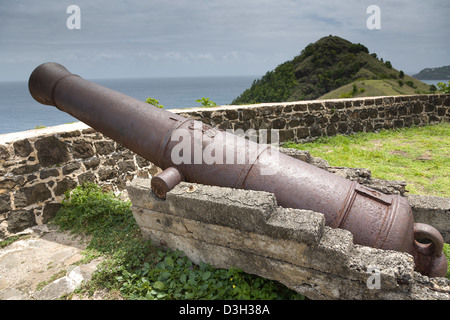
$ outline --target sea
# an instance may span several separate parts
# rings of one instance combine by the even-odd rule
[[[191,108],[201,106],[196,100],[205,97],[220,105],[227,105],[252,85],[253,80],[261,78],[256,75],[254,76],[192,77],[166,78],[113,79],[100,79],[91,81],[143,101],[150,97],[157,100],[167,109]],[[79,120],[53,107],[40,104],[33,99],[29,93],[27,81],[21,82],[0,82],[0,134],[23,131],[42,127],[46,127],[75,122]],[[422,80],[429,85],[449,81],[447,80]]]
[[[420,80],[423,82],[430,85],[435,85],[436,87],[437,83],[442,82],[446,84],[447,84],[450,79],[446,79],[448,80]]]
[[[214,77],[194,77],[160,78],[118,79],[88,79],[91,81],[143,101],[150,97],[157,100],[166,109],[173,109],[197,107],[202,105],[197,100],[205,97],[219,105],[229,105],[237,97],[252,85],[252,82],[261,76],[216,76]],[[22,82],[0,82],[0,134],[29,130],[41,127],[46,127],[75,122],[79,121],[68,114],[59,110],[55,107],[43,105],[34,100],[29,93],[27,80]]]

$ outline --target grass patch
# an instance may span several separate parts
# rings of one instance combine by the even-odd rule
[[[53,275],[47,280],[46,281],[42,281],[37,284],[36,291],[40,291],[41,290],[46,286],[56,280],[61,278],[65,276],[67,272],[64,268]]]
[[[374,178],[389,180],[399,180],[406,181],[408,191],[412,194],[419,194],[433,196],[450,197],[450,123],[442,123],[442,124],[382,131],[378,133],[359,133],[352,135],[340,135],[332,137],[322,137],[310,143],[298,144],[290,142],[285,143],[283,147],[293,148],[309,151],[312,156],[319,157],[328,161],[331,166],[339,166],[370,169]],[[444,252],[448,261],[448,267],[447,278],[450,278],[450,244],[444,244]]]
[[[342,135],[331,137],[322,137],[311,143],[297,144],[288,142],[282,146],[310,151],[311,155],[325,159],[333,166],[340,166],[371,169],[373,178],[389,180],[401,180],[406,181],[408,191],[412,194],[418,194],[445,197],[450,197],[450,123],[442,123],[442,124],[419,127],[406,128],[393,130],[384,130],[378,133],[360,133],[346,136]]]
[[[447,267],[447,278],[450,279],[450,244],[448,244],[444,243],[444,245],[443,252],[447,259],[448,264]]]
[[[15,235],[13,236],[7,238],[7,239],[0,241],[0,249],[6,247],[15,242],[19,240],[26,239],[30,237],[29,235]]]
[[[427,94],[436,93],[430,91],[430,86],[418,80],[405,75],[404,79],[388,79],[390,78],[374,80],[364,79],[353,81],[353,82],[338,88],[327,93],[318,98],[319,100],[330,99],[360,97],[392,96],[401,95]],[[359,90],[354,90],[355,85]],[[412,84],[413,86],[407,85]]]
[[[52,222],[64,230],[90,235],[92,239],[87,246],[88,257],[93,258],[100,255],[105,258],[90,282],[85,285],[77,292],[90,295],[96,291],[107,290],[116,298],[133,299],[166,300],[187,299],[191,300],[212,299],[228,300],[245,299],[265,300],[280,299],[286,300],[295,299],[304,299],[304,297],[279,283],[245,273],[235,267],[229,270],[217,269],[208,264],[194,265],[181,251],[162,251],[143,238],[131,212],[131,203],[122,201],[111,193],[102,192],[101,188],[94,184],[85,184],[65,194],[62,207]]]

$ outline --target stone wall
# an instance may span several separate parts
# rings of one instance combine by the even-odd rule
[[[118,192],[124,190],[126,181],[133,179],[136,175],[147,177],[156,173],[159,169],[146,160],[105,137],[82,123],[71,124],[19,133],[0,135],[0,239],[23,230],[34,225],[45,223],[55,215],[60,206],[65,192],[86,181],[94,182],[102,185],[104,189]]]
[[[34,225],[44,223],[54,216],[66,191],[85,181],[95,182],[107,189],[117,192],[124,191],[126,182],[132,180],[135,176],[150,177],[159,172],[159,168],[81,123],[75,123],[54,127],[0,135],[0,239]],[[411,96],[295,102],[262,104],[243,106],[222,106],[212,109],[203,108],[170,110],[175,113],[205,122],[222,129],[256,129],[279,129],[281,142],[287,140],[303,141],[313,139],[319,136],[377,130],[384,128],[402,127],[440,122],[450,120],[450,95],[420,95]],[[389,185],[381,183],[380,187],[382,192],[404,192],[404,185],[396,183]],[[359,169],[362,175],[355,175],[359,180],[363,180],[368,170]],[[327,168],[339,174],[349,174],[340,168]],[[371,180],[372,186],[378,182]],[[321,166],[320,160],[317,165]]]
[[[136,179],[128,185],[128,193],[132,203],[133,214],[144,236],[160,247],[182,250],[193,263],[206,262],[218,268],[238,267],[246,272],[281,282],[290,288],[312,299],[399,299],[403,300],[450,299],[450,280],[443,278],[428,278],[414,271],[414,262],[410,254],[355,245],[351,233],[342,229],[333,229],[326,226],[324,216],[316,212],[278,207],[275,196],[270,193],[202,185],[182,182],[167,194],[165,200],[157,198],[151,191],[151,179]]]
[[[275,129],[279,130],[279,142],[289,141],[300,142],[310,141],[322,136],[332,136],[338,134],[350,134],[358,132],[371,132],[383,129],[401,128],[450,121],[450,95],[419,95],[327,100],[306,101],[282,103],[272,103],[238,106],[227,106],[211,109],[200,108],[183,110],[172,110],[180,115],[192,118],[222,129],[245,130],[252,129],[256,130],[263,129],[268,130]]]

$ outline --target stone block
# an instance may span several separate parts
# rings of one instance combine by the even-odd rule
[[[297,135],[296,133],[297,139],[304,139],[310,136],[309,130],[310,129],[302,127],[304,128],[298,128],[297,131]]]
[[[313,299],[449,299],[446,290],[450,289],[450,282],[444,278],[429,279],[415,272],[412,256],[406,253],[371,248],[353,244],[353,236],[349,231],[327,227],[322,214],[305,210],[282,208],[270,203],[265,192],[245,197],[241,190],[205,186],[196,184],[182,183],[169,192],[165,201],[157,198],[152,194],[150,187],[150,179],[136,179],[126,186],[133,205],[133,214],[145,238],[151,239],[153,243],[164,248],[181,250],[194,263],[207,262],[218,268],[226,268],[237,267],[246,272],[281,282],[290,288]],[[262,226],[251,227],[243,222],[246,218]],[[369,287],[374,276],[378,280],[376,288]],[[442,292],[433,290],[433,288],[443,288]]]
[[[40,179],[44,180],[50,177],[55,177],[59,176],[59,172],[58,169],[47,169],[49,170],[44,170],[40,171]]]
[[[49,189],[46,185],[45,183],[39,183],[35,185],[30,187],[22,188],[19,193],[23,195],[26,206],[39,203],[51,198],[51,193]]]
[[[104,140],[106,141],[98,141],[94,142],[94,145],[96,149],[97,154],[101,155],[105,155],[113,153],[115,150],[115,143],[112,141],[108,141]]]
[[[11,210],[11,202],[10,195],[7,193],[3,194],[0,194],[0,214]]]
[[[325,224],[325,220],[323,215],[312,211],[278,207],[263,223],[268,225],[264,230],[264,233],[274,238],[294,240],[294,241],[303,242],[310,244],[314,244],[319,242],[323,235]]]
[[[57,182],[55,189],[54,187],[54,192],[55,196],[59,196],[64,194],[65,192],[70,190],[76,187],[77,185],[77,183],[72,179],[67,177],[62,180]]]
[[[87,141],[81,140],[77,140],[72,143],[72,154],[74,159],[80,159],[78,158],[85,159],[89,158],[93,156],[94,156],[94,150],[91,143]]]
[[[118,172],[122,174],[132,172],[137,169],[136,168],[134,162],[135,161],[129,160],[125,161],[121,161],[117,163],[119,170]]]
[[[238,111],[234,109],[226,109],[225,111],[225,115],[226,119],[231,120],[237,120],[239,116]]]
[[[96,178],[94,173],[89,171],[84,173],[83,173],[78,176],[78,182],[80,185],[84,183],[90,182],[94,183],[96,182]]]
[[[242,110],[242,121],[249,121],[254,118],[255,118],[257,113],[256,112],[255,110],[246,108]]]
[[[37,139],[34,144],[37,154],[38,159],[41,166],[46,167],[57,165],[67,162],[70,158],[69,152],[66,144],[58,139],[54,136],[49,136]]]
[[[206,223],[216,224],[233,228],[235,227],[248,232],[258,232],[268,217],[276,207],[276,200],[273,194],[265,192],[258,192],[250,190],[223,188],[214,186],[210,186],[188,183],[180,183],[170,192],[166,195],[166,201],[170,204],[171,214],[186,217]],[[214,205],[215,211],[210,211],[211,205]]]
[[[42,216],[42,223],[46,224],[47,223],[55,217],[59,209],[61,208],[62,204],[56,202],[46,203],[43,209]]]
[[[33,210],[13,210],[8,213],[8,217],[7,220],[8,224],[7,229],[10,233],[16,233],[24,230],[28,228],[36,225],[36,219]]]
[[[446,243],[450,243],[450,198],[437,197],[433,196],[413,195],[408,195],[408,200],[411,206],[415,222],[426,223],[436,228],[442,235]]]
[[[12,172],[15,175],[24,175],[32,173],[37,171],[40,169],[40,165],[38,164],[31,164],[33,165],[25,164],[27,165],[20,166],[13,169]]]
[[[80,163],[74,162],[75,163],[70,163],[66,165],[62,168],[62,171],[63,175],[67,175],[79,169],[80,169],[81,166]]]
[[[9,159],[10,158],[10,154],[8,150],[5,146],[0,145],[0,163],[1,165],[4,161]]]
[[[272,129],[284,129],[286,125],[286,119],[284,118],[278,118],[274,120],[273,120],[271,124]]]
[[[112,169],[104,168],[102,168],[98,170],[98,177],[100,181],[104,181],[114,179],[116,176],[116,170]]]
[[[28,157],[34,150],[30,143],[28,139],[22,139],[24,140],[20,140],[13,143],[14,151],[15,155],[17,156],[24,157]]]
[[[83,162],[83,163],[85,167],[87,170],[92,169],[96,169],[99,165],[100,163],[100,159],[97,157],[93,157]]]

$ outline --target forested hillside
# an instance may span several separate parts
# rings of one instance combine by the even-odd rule
[[[404,78],[404,73],[393,68],[390,61],[384,61],[374,53],[370,53],[367,47],[361,44],[355,44],[336,36],[329,36],[321,39],[303,49],[300,54],[289,61],[282,63],[273,70],[266,73],[262,78],[255,80],[250,88],[246,90],[231,103],[234,104],[247,104],[267,102],[278,102],[316,99],[331,91],[357,80],[371,80],[392,79],[398,81]]]
[[[413,75],[415,78],[423,80],[450,80],[450,65],[446,66],[434,68],[426,68],[422,70],[417,74]]]

